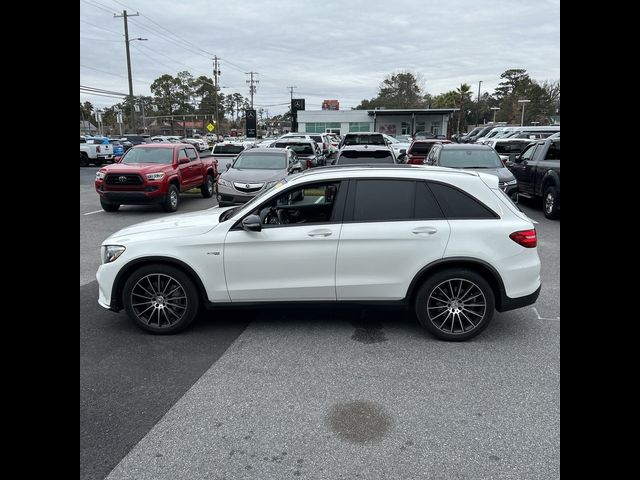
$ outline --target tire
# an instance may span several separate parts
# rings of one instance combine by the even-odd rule
[[[162,205],[163,210],[167,212],[173,212],[177,211],[179,204],[179,191],[175,184],[170,184],[167,192],[166,197]]]
[[[215,192],[215,182],[213,176],[209,173],[208,172],[205,182],[201,187],[201,193],[204,199],[205,198],[211,198]]]
[[[555,186],[551,185],[545,188],[543,198],[543,208],[545,217],[551,219],[558,219],[560,216],[560,200],[559,195]]]
[[[441,270],[425,280],[419,288],[415,298],[414,305],[416,315],[422,326],[434,336],[442,340],[451,341],[464,341],[474,337],[479,334],[487,327],[494,315],[495,304],[494,293],[488,282],[479,274],[471,270],[460,268]]]
[[[100,204],[104,211],[109,212],[113,212],[117,211],[120,207],[120,204],[111,203],[104,201],[101,197],[100,200]]]
[[[124,286],[122,302],[127,313],[136,326],[146,331],[156,334],[173,334],[185,329],[193,320],[198,312],[199,304],[199,297],[195,284],[187,274],[177,268],[162,264],[153,264],[142,267],[134,272],[127,280]]]
[[[88,155],[84,152],[80,152],[80,167],[85,167],[89,166],[90,163]]]

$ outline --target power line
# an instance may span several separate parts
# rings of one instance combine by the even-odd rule
[[[80,64],[81,69],[82,68],[86,68],[92,70],[93,70],[106,74],[118,77],[127,79],[128,77],[122,75],[116,74],[93,67],[88,66]],[[137,81],[135,82],[143,83],[147,85],[151,85],[151,82],[146,81],[134,78],[133,80]]]
[[[90,2],[87,0],[80,0],[85,3],[87,3],[86,4],[102,10],[106,11],[111,14],[116,13],[112,10],[111,10],[106,6],[97,2]]]
[[[116,32],[112,30],[104,28],[104,27],[97,25],[82,19],[80,19],[80,22],[90,25],[94,27],[108,32],[113,33],[119,36],[123,36],[122,35],[120,32]]]

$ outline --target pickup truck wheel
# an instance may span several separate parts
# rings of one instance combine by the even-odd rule
[[[198,311],[199,297],[194,283],[189,276],[182,271],[172,266],[159,264],[153,264],[142,267],[134,272],[126,281],[123,291],[123,304],[128,315],[138,327],[156,334],[172,334],[184,329],[192,322]]]
[[[104,201],[101,197],[100,201],[101,207],[102,207],[104,211],[110,212],[114,212],[118,210],[120,208],[120,204],[115,204]]]
[[[551,219],[555,219],[559,218],[560,214],[559,196],[555,187],[553,186],[549,186],[545,188],[543,199],[543,206],[545,217]]]
[[[164,211],[169,212],[173,212],[177,211],[179,203],[179,191],[177,187],[173,184],[169,186],[165,200],[162,205]]]
[[[206,179],[205,183],[201,186],[201,192],[203,197],[206,198],[210,198],[213,196],[214,190],[214,185],[215,183],[212,175],[208,173]]]
[[[89,166],[89,160],[88,155],[84,152],[80,152],[80,167],[85,167]]]
[[[425,281],[419,288],[414,303],[415,313],[422,326],[437,338],[448,341],[464,341],[476,336],[485,329],[493,317],[495,306],[494,294],[490,285],[481,275],[471,270],[459,268],[442,270],[436,273]]]

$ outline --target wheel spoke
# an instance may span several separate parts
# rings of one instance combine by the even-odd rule
[[[447,319],[451,316],[451,312],[449,311],[448,315],[446,316],[444,321],[442,323],[439,328],[442,329],[443,325],[446,323]]]
[[[166,313],[167,308],[166,310],[166,308],[161,310],[164,315],[168,324],[171,325],[171,322],[168,317]]]
[[[154,288],[149,276],[148,276],[144,278],[146,278],[153,292],[152,296],[153,295],[155,295],[157,293],[155,289]]]
[[[144,287],[139,283],[138,282],[137,287],[139,287],[145,292],[148,294],[148,297],[144,297],[143,295],[136,294],[145,298],[151,298],[155,296],[154,294],[150,292]]]
[[[431,320],[434,320],[450,310],[446,309],[445,310],[434,317],[431,318]]]
[[[474,286],[475,285],[471,284],[466,292],[460,298],[461,301],[464,301],[467,295],[470,293]]]
[[[451,300],[451,299],[444,291],[439,285],[437,288],[437,289],[441,291],[443,295],[448,299],[446,300]]]
[[[464,333],[465,330],[463,325],[462,323],[462,319],[460,314],[461,312],[457,314],[461,329],[461,333]]]
[[[454,292],[453,285],[451,280],[448,281],[450,292],[451,290],[451,298],[455,298],[456,296]]]
[[[140,317],[146,312],[150,309],[153,308],[153,305],[150,306],[141,312],[137,314],[138,316],[139,317]]]
[[[426,307],[429,309],[445,309],[448,307],[445,305],[441,305],[443,306],[438,306]]]
[[[466,321],[469,321],[474,328],[476,325],[472,320],[468,317],[467,316],[464,311],[465,310],[461,311],[461,314],[465,316],[464,317],[468,320]]]
[[[475,315],[481,318],[484,316],[473,311],[468,309],[464,309],[463,311],[474,314]]]
[[[139,306],[148,304],[152,303],[151,301],[147,301],[145,302],[134,304],[131,305],[133,306]]]
[[[166,301],[165,305],[179,308],[184,309],[186,309],[186,306],[178,304],[167,302]]]
[[[464,304],[464,307],[483,307],[486,305],[484,304]]]
[[[482,292],[479,293],[473,296],[468,298],[468,299],[465,300],[468,301],[469,301],[474,299],[478,297],[483,295]]]

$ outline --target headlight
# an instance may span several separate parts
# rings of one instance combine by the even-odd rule
[[[96,171],[96,175],[95,179],[97,180],[101,180],[104,179],[105,175],[105,173],[103,172],[98,171],[97,173]]]
[[[158,180],[162,179],[165,175],[165,173],[163,172],[159,172],[155,173],[151,173],[147,174],[146,175],[147,180]]]
[[[127,249],[123,246],[117,245],[107,245],[105,246],[101,246],[101,253],[102,263],[109,263],[114,261]]]
[[[514,179],[506,182],[505,181],[505,185],[516,185],[518,180]]]
[[[230,187],[232,186],[231,183],[221,178],[219,178],[218,181],[219,185],[226,186],[226,187]]]

